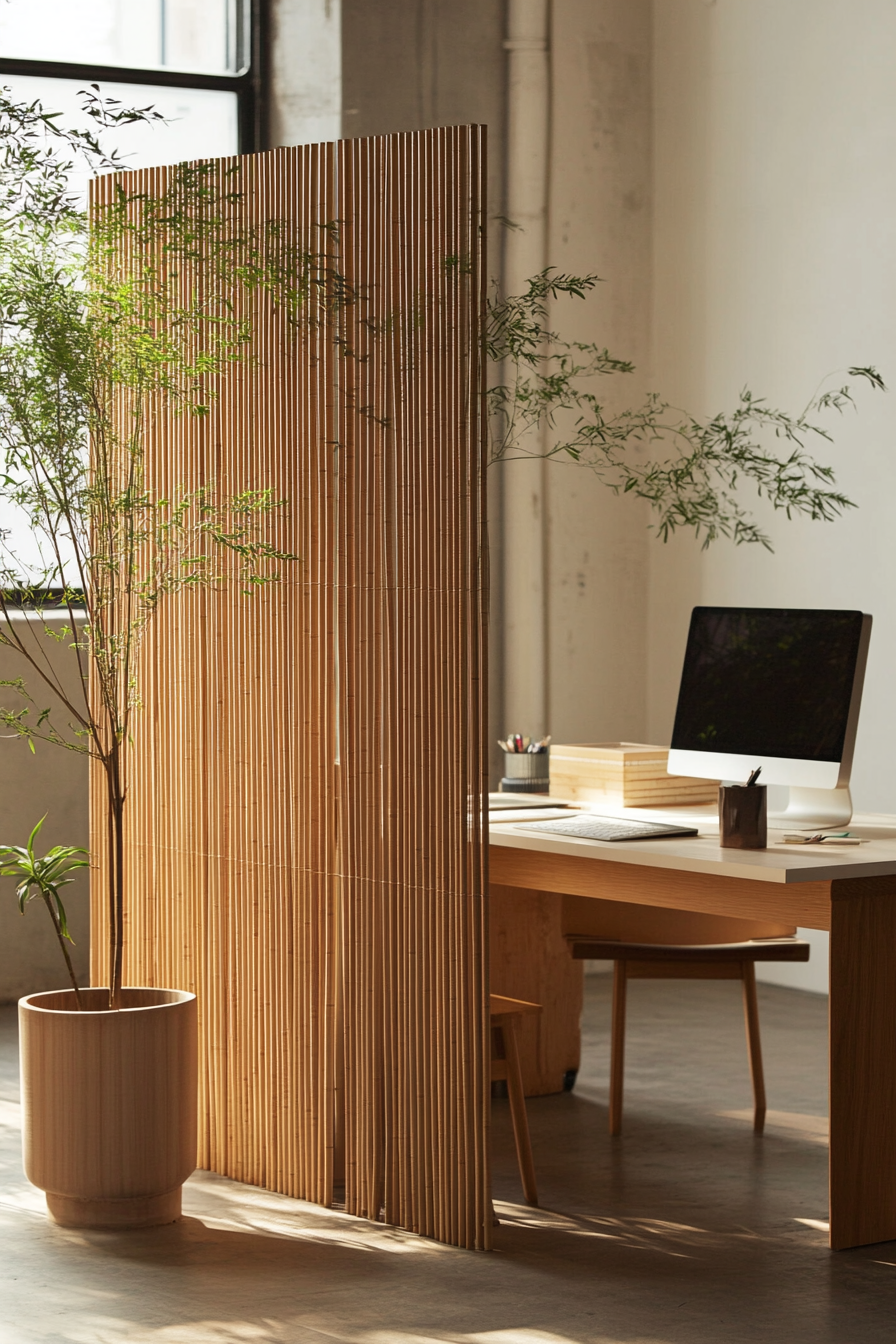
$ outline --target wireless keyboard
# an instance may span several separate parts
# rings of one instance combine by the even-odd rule
[[[698,834],[697,828],[613,818],[605,818],[589,815],[572,818],[538,822],[518,822],[519,828],[554,835],[605,841],[620,841],[683,836],[694,836]]]

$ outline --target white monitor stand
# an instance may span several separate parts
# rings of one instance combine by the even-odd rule
[[[799,830],[816,829],[821,830],[847,825],[852,817],[852,802],[849,787],[845,786],[832,789],[797,787],[790,786],[789,801],[783,812],[769,814],[769,822]]]

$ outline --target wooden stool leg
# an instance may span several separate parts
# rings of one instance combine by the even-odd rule
[[[627,972],[625,961],[614,961],[611,1043],[609,1117],[609,1135],[614,1136],[620,1135],[622,1118],[626,1008]]]
[[[501,1025],[507,1068],[507,1086],[514,1137],[525,1200],[530,1206],[538,1206],[538,1201],[534,1162],[531,1147],[521,1070],[516,1022],[513,1018]]]
[[[755,967],[753,961],[744,961],[742,967],[743,989],[746,1031],[754,1097],[754,1132],[763,1133],[766,1111],[766,1099],[761,1049]]]

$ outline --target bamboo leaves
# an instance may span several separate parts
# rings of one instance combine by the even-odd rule
[[[706,547],[721,536],[740,543],[758,543],[771,550],[770,539],[754,519],[739,493],[744,484],[785,514],[829,522],[854,504],[835,485],[833,469],[814,460],[808,446],[817,440],[832,441],[832,435],[816,418],[825,411],[842,413],[855,405],[852,383],[816,395],[802,412],[795,415],[773,408],[745,387],[734,410],[702,420],[677,409],[653,394],[639,406],[612,413],[587,385],[595,377],[634,372],[632,363],[617,359],[599,345],[566,341],[548,326],[549,303],[563,296],[584,299],[596,286],[599,277],[557,274],[551,268],[530,279],[525,294],[502,299],[493,290],[488,311],[486,350],[491,361],[502,368],[503,380],[489,389],[493,462],[533,454],[526,432],[536,427],[548,430],[549,444],[534,455],[572,460],[590,468],[612,491],[645,499],[656,515],[655,529],[663,541],[682,528],[691,529]],[[849,376],[884,391],[884,381],[872,366],[849,368]]]

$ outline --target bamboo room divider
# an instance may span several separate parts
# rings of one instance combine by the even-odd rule
[[[315,295],[317,320],[296,325],[265,292],[241,301],[253,325],[253,359],[222,376],[209,417],[191,418],[157,406],[149,462],[151,487],[160,491],[212,481],[224,492],[267,487],[290,502],[280,542],[298,556],[279,584],[245,597],[239,585],[180,594],[161,606],[145,636],[140,659],[143,708],[136,719],[127,808],[126,982],[194,989],[201,1014],[200,1165],[248,1182],[328,1205],[344,1179],[346,1209],[468,1248],[490,1245],[485,870],[483,827],[485,678],[484,425],[481,338],[484,304],[484,131],[453,128],[273,152],[218,164],[218,180],[247,220],[276,227],[326,255],[329,279]],[[100,180],[93,200],[100,208],[118,185],[131,194],[162,194],[172,171],[159,168]],[[94,981],[104,982],[103,904],[94,900]]]

